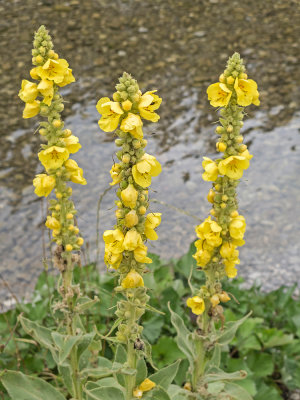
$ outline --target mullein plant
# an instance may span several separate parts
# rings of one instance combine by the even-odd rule
[[[76,216],[77,212],[71,199],[72,189],[68,186],[68,182],[72,182],[85,185],[86,181],[83,176],[83,171],[70,156],[78,151],[81,147],[78,139],[70,130],[65,127],[60,115],[64,108],[64,101],[59,92],[59,88],[76,81],[67,61],[61,58],[54,52],[51,38],[43,25],[35,34],[34,47],[32,51],[34,68],[30,72],[31,78],[37,82],[23,80],[19,96],[25,103],[23,118],[31,118],[37,115],[44,116],[47,120],[39,123],[39,133],[47,143],[42,145],[38,156],[46,172],[36,175],[33,181],[35,192],[38,196],[47,198],[54,191],[56,198],[49,201],[49,214],[45,224],[52,232],[52,241],[56,243],[56,247],[54,255],[54,265],[60,270],[60,276],[58,284],[59,300],[53,304],[52,313],[57,319],[57,327],[52,330],[41,326],[21,316],[19,319],[26,333],[30,335],[43,347],[48,349],[57,366],[59,374],[58,381],[64,382],[60,392],[45,381],[38,378],[26,376],[19,372],[7,371],[1,376],[1,380],[12,399],[40,398],[40,391],[45,400],[59,400],[72,397],[77,400],[85,399],[83,389],[88,377],[88,371],[82,372],[83,365],[87,366],[87,362],[81,357],[87,354],[87,349],[94,341],[95,332],[86,333],[79,316],[97,302],[98,298],[92,299],[81,296],[79,285],[73,284],[73,268],[75,263],[79,261],[78,251],[84,242],[77,227]]]
[[[155,230],[161,222],[161,213],[147,212],[149,205],[149,189],[152,178],[158,176],[161,172],[161,166],[155,157],[145,152],[147,141],[143,136],[143,119],[156,123],[159,119],[159,115],[155,112],[160,106],[162,99],[153,91],[149,91],[143,94],[139,89],[138,82],[125,72],[116,86],[116,91],[113,95],[113,101],[106,97],[100,99],[97,104],[97,109],[100,114],[99,127],[106,132],[115,132],[117,137],[115,142],[119,149],[116,153],[119,162],[113,164],[110,172],[112,180],[111,185],[118,185],[117,194],[118,198],[115,202],[117,208],[115,212],[117,220],[113,230],[104,231],[105,252],[104,259],[106,264],[118,277],[118,285],[114,291],[122,294],[122,298],[117,305],[114,329],[118,328],[115,337],[107,339],[117,344],[116,361],[124,361],[125,367],[134,372],[118,379],[126,400],[137,399],[159,395],[163,389],[159,384],[164,371],[158,372],[152,376],[148,377],[146,365],[144,358],[149,356],[149,345],[141,336],[143,329],[139,322],[146,309],[150,308],[147,304],[149,298],[143,277],[148,270],[147,265],[153,261],[147,256],[146,240],[157,240],[158,236]]]
[[[193,296],[187,299],[187,305],[197,317],[197,328],[191,334],[184,325],[182,320],[172,311],[172,320],[178,331],[178,345],[187,356],[190,363],[189,376],[185,388],[187,398],[222,399],[229,395],[233,399],[249,399],[249,395],[239,386],[229,381],[245,378],[245,371],[227,374],[219,369],[221,346],[227,345],[233,338],[237,329],[246,317],[237,322],[225,324],[222,304],[231,300],[230,294],[226,293],[222,288],[222,278],[234,278],[237,274],[236,265],[240,263],[238,247],[245,244],[244,237],[246,226],[245,218],[238,211],[238,203],[236,189],[244,171],[249,167],[249,162],[252,157],[243,141],[243,136],[239,133],[243,125],[244,107],[254,104],[259,106],[259,95],[256,82],[248,78],[243,61],[236,52],[228,61],[226,70],[219,76],[219,82],[209,86],[207,90],[208,98],[212,106],[220,108],[220,115],[219,124],[215,131],[220,136],[215,147],[223,155],[214,161],[205,156],[202,164],[204,171],[202,179],[213,183],[206,199],[213,205],[209,215],[196,229],[198,239],[195,243],[196,251],[194,255],[199,270],[203,271],[206,280],[204,285],[197,289],[193,289]]]

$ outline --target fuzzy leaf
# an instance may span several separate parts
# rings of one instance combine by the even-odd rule
[[[237,400],[253,400],[249,393],[241,387],[239,385],[232,383],[225,383],[225,385],[224,392],[225,392],[230,395],[232,399]]]
[[[191,334],[191,333],[187,328],[184,323],[184,322],[180,316],[171,309],[170,305],[169,303],[169,308],[171,315],[171,321],[176,330],[177,334],[177,338],[176,339],[179,349],[185,354],[188,359],[190,363],[190,365],[192,365],[194,361],[195,353],[194,345],[192,339],[190,338]]]
[[[64,396],[51,385],[45,381],[39,378],[31,377],[25,375],[20,372],[14,371],[7,371],[0,377],[2,384],[3,384],[12,400],[66,400]]]
[[[105,387],[101,387],[90,390],[86,389],[85,390],[87,396],[87,400],[125,400],[124,394],[123,393],[119,388],[113,387],[108,387],[103,386]]]
[[[217,335],[215,339],[218,344],[223,345],[228,344],[232,341],[235,336],[237,330],[242,323],[250,316],[252,312],[250,312],[245,316],[241,319],[237,321],[232,321],[227,323],[225,327],[221,332],[221,333]]]
[[[156,383],[156,385],[168,390],[169,385],[172,383],[177,373],[179,365],[181,361],[182,360],[177,360],[176,362],[164,368],[163,368],[149,377],[150,380]]]

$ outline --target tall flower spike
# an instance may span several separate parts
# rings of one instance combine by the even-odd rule
[[[147,255],[147,248],[144,242],[148,239],[153,240],[157,239],[156,229],[161,221],[161,213],[150,213],[146,215],[149,203],[148,188],[151,183],[151,179],[161,173],[161,166],[154,156],[145,153],[144,149],[147,143],[143,136],[143,119],[155,122],[160,118],[155,111],[160,107],[161,99],[153,90],[142,94],[136,81],[129,74],[124,73],[116,87],[117,91],[113,95],[113,102],[108,98],[101,98],[97,104],[97,109],[101,116],[99,123],[100,128],[106,132],[110,132],[116,129],[117,138],[115,142],[120,149],[116,154],[120,162],[113,165],[111,171],[112,185],[119,185],[117,192],[118,199],[116,202],[117,208],[116,212],[117,224],[114,230],[105,231],[103,237],[105,244],[105,254],[104,259],[107,266],[115,269],[119,275],[120,283],[116,290],[123,293],[124,299],[118,302],[116,314],[121,322],[118,328],[117,337],[118,341],[127,345],[128,365],[135,369],[137,358],[136,354],[142,329],[138,322],[144,312],[148,297],[143,278],[146,264],[153,262]],[[136,388],[135,376],[126,378],[126,384],[127,398],[132,398],[133,393],[142,392],[147,390]]]
[[[56,334],[60,335],[62,342],[66,342],[70,337],[77,337],[77,342],[73,346],[64,362],[69,372],[66,388],[69,393],[68,397],[82,399],[82,381],[79,375],[78,354],[78,344],[82,342],[84,329],[77,329],[79,316],[82,312],[80,308],[80,287],[73,284],[73,272],[74,264],[78,259],[78,255],[72,254],[73,250],[78,251],[85,241],[80,237],[75,217],[77,212],[71,199],[72,188],[68,186],[68,181],[86,185],[82,170],[75,161],[70,159],[70,154],[75,153],[81,148],[78,139],[69,129],[65,129],[60,115],[64,108],[63,99],[59,92],[59,88],[75,81],[67,61],[59,58],[58,54],[53,51],[53,44],[47,30],[42,25],[35,34],[32,63],[36,66],[29,72],[34,82],[23,80],[19,96],[25,103],[23,118],[31,118],[38,114],[48,119],[40,124],[39,132],[47,143],[42,145],[38,156],[45,169],[45,173],[39,174],[34,178],[33,183],[36,195],[48,197],[54,189],[57,199],[51,199],[49,209],[51,215],[47,216],[46,227],[52,230],[53,240],[57,245],[54,255],[54,263],[61,273],[61,284],[58,289],[62,297],[53,304],[53,312],[60,311],[63,320]],[[53,341],[53,353],[58,354],[55,347],[57,343]],[[89,305],[93,305],[97,301],[96,297],[94,300],[90,300]]]
[[[72,189],[66,185],[68,181],[83,184],[87,184],[82,175],[82,170],[74,160],[69,159],[70,154],[77,152],[81,147],[77,137],[68,129],[64,129],[64,124],[60,115],[64,108],[63,99],[59,92],[59,87],[75,81],[67,61],[59,58],[58,54],[54,52],[52,40],[44,26],[41,26],[35,35],[32,61],[35,66],[30,72],[31,77],[38,82],[34,83],[23,79],[19,96],[25,103],[23,118],[33,117],[38,114],[47,118],[47,122],[41,122],[39,132],[48,144],[42,144],[38,156],[47,173],[38,174],[33,181],[35,192],[38,196],[48,197],[55,188],[56,200],[50,200],[50,210],[52,214],[47,219],[46,226],[52,230],[53,240],[61,247],[63,254],[69,253],[73,250],[79,250],[84,240],[78,236],[79,230],[75,225],[75,216],[77,212],[71,199]]]
[[[196,233],[199,239],[195,242],[196,250],[194,257],[197,262],[197,266],[202,269],[206,277],[206,283],[187,300],[187,305],[195,315],[199,315],[197,321],[203,337],[205,337],[214,330],[213,326],[214,320],[223,319],[223,309],[220,303],[230,301],[229,295],[222,290],[221,280],[225,277],[234,278],[237,273],[235,266],[240,263],[237,247],[244,245],[244,235],[246,228],[245,218],[238,213],[238,205],[236,188],[243,173],[249,166],[249,162],[252,157],[243,141],[240,130],[243,125],[244,106],[252,104],[259,105],[259,95],[256,84],[252,79],[248,79],[243,62],[237,52],[229,60],[224,73],[220,75],[219,82],[209,86],[207,92],[210,103],[215,107],[221,107],[220,125],[216,128],[216,132],[220,137],[216,145],[217,151],[223,153],[223,157],[214,161],[204,156],[203,164],[204,172],[202,176],[205,181],[212,181],[212,186],[206,199],[213,205],[210,212],[211,216],[205,219],[203,223],[196,227]],[[192,379],[193,390],[195,390],[200,378],[199,371],[195,370]],[[205,358],[202,353],[199,357]]]

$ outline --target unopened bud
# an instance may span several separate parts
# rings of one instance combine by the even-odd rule
[[[127,101],[122,102],[122,107],[124,111],[128,111],[131,110],[132,106],[132,102],[129,100],[125,100]]]
[[[227,79],[227,83],[230,85],[232,85],[233,84],[235,80],[233,76],[229,76]]]

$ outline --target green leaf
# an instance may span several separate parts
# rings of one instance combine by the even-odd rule
[[[143,334],[147,339],[150,343],[154,343],[160,336],[162,328],[164,324],[164,319],[160,316],[154,315],[151,319],[143,323],[144,329]]]
[[[87,395],[87,400],[125,400],[125,398],[123,392],[119,389],[115,387],[101,387],[90,390],[86,389],[85,388],[85,392]]]
[[[237,382],[235,383],[240,386],[248,392],[251,396],[255,396],[257,392],[255,380],[254,382],[253,378],[247,378]]]
[[[228,322],[225,327],[223,331],[218,335],[216,336],[215,340],[221,345],[229,344],[233,339],[235,336],[237,330],[246,319],[250,316],[252,312],[250,312],[245,316],[241,319],[237,321]]]
[[[25,375],[20,372],[14,371],[5,371],[0,379],[2,383],[6,389],[12,400],[66,400],[64,396],[51,385],[45,381],[39,378],[31,377]]]
[[[77,356],[78,360],[79,360],[81,356],[90,345],[92,342],[94,338],[96,333],[95,332],[91,332],[83,335],[79,337],[79,339],[77,343]]]
[[[73,397],[74,396],[73,387],[72,374],[71,367],[68,365],[57,365],[59,373],[63,380],[66,387]]]
[[[41,326],[35,322],[29,320],[29,319],[22,317],[24,316],[19,316],[19,320],[25,332],[31,336],[39,343],[44,347],[45,347],[53,351],[55,350],[54,345],[54,343],[52,337],[52,331],[49,329],[42,326]]]
[[[273,400],[282,400],[283,398],[275,388],[271,386],[267,386],[265,383],[261,383],[258,387],[257,389],[257,393],[254,398],[256,400],[264,400],[268,399]]]
[[[221,346],[217,344],[215,344],[213,351],[213,353],[211,359],[207,362],[205,366],[205,370],[207,370],[213,367],[215,367],[219,368],[221,360]]]
[[[152,346],[152,353],[153,357],[159,368],[163,367],[172,363],[180,358],[185,358],[183,353],[179,349],[174,339],[170,337],[162,336],[157,343]]]
[[[164,368],[163,368],[149,377],[150,380],[156,383],[157,386],[160,386],[166,390],[168,390],[169,385],[172,383],[177,373],[179,365],[181,361],[182,360],[177,360],[176,362]]]
[[[238,385],[233,383],[230,383],[226,382],[225,385],[224,392],[225,392],[231,396],[231,399],[240,400],[253,400],[250,394],[244,389]],[[266,400],[266,398],[263,399]]]
[[[271,354],[264,353],[258,352],[251,352],[247,357],[247,363],[249,367],[253,372],[253,374],[257,377],[264,377],[270,375],[272,375],[274,368],[273,359]]]
[[[169,308],[171,315],[171,321],[176,330],[177,334],[177,338],[176,339],[179,349],[185,354],[189,361],[191,366],[193,364],[195,355],[194,343],[190,336],[191,336],[191,332],[187,329],[181,317],[171,309],[170,305],[169,303]]]
[[[99,298],[95,296],[94,299],[91,299],[87,297],[80,297],[77,302],[76,305],[76,311],[79,313],[81,313],[89,309],[94,305],[99,302]]]
[[[127,361],[127,354],[125,349],[124,346],[119,344],[117,347],[114,360],[116,362],[123,364]]]
[[[224,389],[225,385],[223,382],[212,382],[207,385],[207,389],[208,393],[212,394],[213,395],[217,395]]]
[[[147,375],[147,368],[146,363],[144,359],[145,358],[142,358],[138,360],[137,365],[136,385],[137,386],[146,379]]]
[[[59,363],[61,366],[70,354],[73,348],[79,340],[81,336],[77,336],[63,335],[57,332],[52,332],[52,337],[56,345],[59,349]]]
[[[168,394],[165,390],[160,387],[155,387],[155,388],[148,392],[147,393],[143,398],[149,400],[171,400]]]
[[[293,334],[284,334],[284,332],[275,328],[270,328],[272,329],[267,329],[263,330],[259,336],[263,342],[265,348],[269,348],[274,347],[281,346],[293,343],[295,341],[294,338]]]
[[[246,371],[238,371],[230,373],[227,373],[222,370],[218,368],[214,367],[207,371],[207,372],[204,378],[207,383],[212,382],[222,381],[231,380],[239,380],[244,379],[247,375]]]

